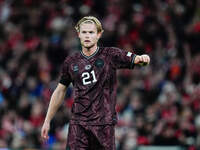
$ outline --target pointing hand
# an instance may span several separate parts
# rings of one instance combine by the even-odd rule
[[[148,55],[144,54],[145,55],[137,55],[135,58],[135,59],[134,63],[139,65],[144,66],[148,65],[150,62],[150,57]]]

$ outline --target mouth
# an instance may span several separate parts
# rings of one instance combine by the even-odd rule
[[[83,42],[87,42],[86,43],[90,42],[90,40],[86,40]]]

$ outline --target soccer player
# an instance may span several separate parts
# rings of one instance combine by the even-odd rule
[[[67,147],[71,150],[115,150],[115,146],[114,127],[117,121],[116,110],[115,112],[116,98],[116,93],[117,89],[116,82],[117,79],[116,74],[117,69],[126,68],[132,69],[135,64],[144,64],[148,65],[150,61],[150,57],[147,55],[138,55],[118,48],[110,47],[98,47],[97,43],[103,32],[102,26],[99,20],[92,16],[86,16],[79,21],[75,27],[82,46],[82,50],[66,58],[62,68],[61,79],[52,95],[46,117],[41,131],[41,135],[45,140],[48,139],[48,133],[50,126],[50,122],[59,107],[63,102],[67,87],[72,83],[74,91],[74,102],[72,108],[72,116],[70,121],[69,130],[67,141]]]

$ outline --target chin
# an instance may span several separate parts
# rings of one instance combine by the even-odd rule
[[[93,47],[95,45],[84,45],[85,48],[89,49]]]

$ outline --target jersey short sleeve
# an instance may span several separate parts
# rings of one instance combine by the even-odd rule
[[[118,48],[112,47],[109,50],[109,54],[111,58],[112,63],[115,68],[118,69],[124,68],[133,69],[134,65],[134,61],[136,56],[134,53],[123,50]]]
[[[68,86],[72,81],[71,76],[69,70],[69,64],[68,59],[66,59],[63,64],[61,70],[60,83],[66,86]]]

